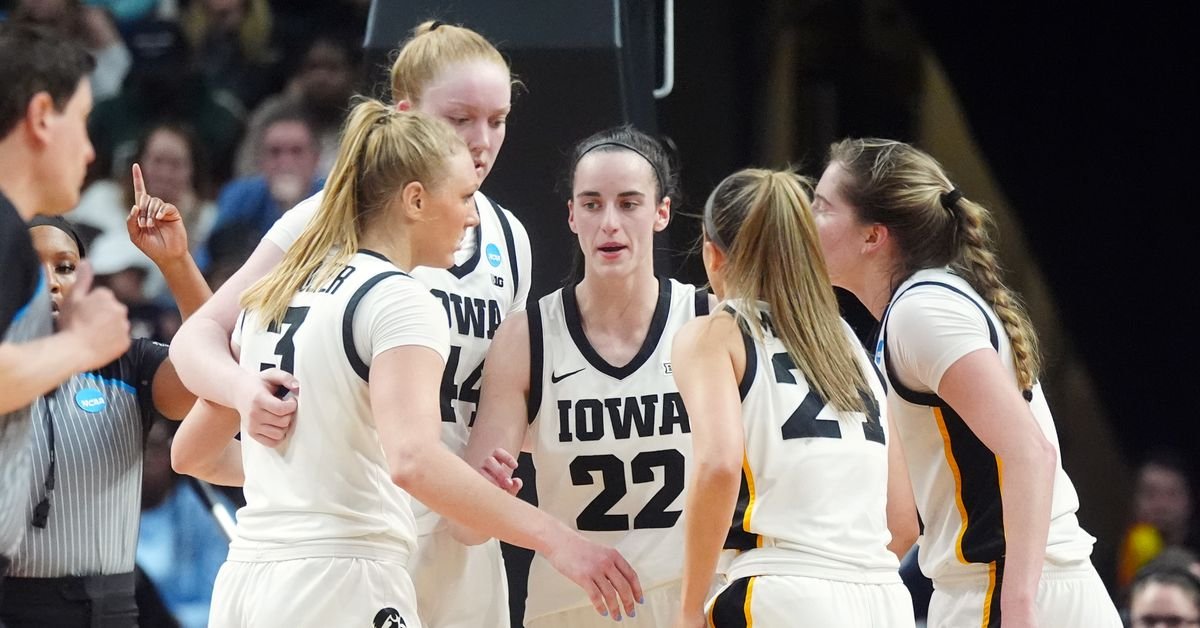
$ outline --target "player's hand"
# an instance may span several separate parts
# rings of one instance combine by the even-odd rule
[[[608,616],[618,621],[622,618],[622,609],[627,616],[635,616],[635,604],[643,600],[643,593],[637,574],[620,553],[613,548],[592,542],[572,530],[564,542],[552,544],[552,549],[544,554],[553,567],[584,590],[596,611],[603,616]]]
[[[249,435],[262,445],[273,448],[284,441],[295,417],[297,402],[295,396],[299,394],[299,383],[294,376],[278,368],[271,368],[258,374],[239,398],[238,409],[240,415],[246,419]]]
[[[148,194],[140,167],[136,162],[132,167],[134,203],[126,219],[127,230],[131,241],[157,265],[161,266],[165,263],[180,259],[188,254],[188,240],[182,217],[177,207],[158,198]]]
[[[518,465],[517,459],[503,448],[496,448],[491,455],[484,461],[480,471],[489,481],[515,497],[523,485],[522,479],[511,477]]]
[[[81,370],[97,369],[120,357],[130,347],[130,328],[126,306],[119,302],[108,288],[92,288],[93,272],[89,263],[85,260],[79,263],[76,273],[76,283],[70,295],[62,302],[59,318],[60,329],[75,336],[81,360]]]

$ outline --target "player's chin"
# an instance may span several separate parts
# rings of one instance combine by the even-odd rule
[[[440,258],[437,267],[445,269],[453,268],[454,264],[454,252],[457,248],[449,250],[451,251]]]

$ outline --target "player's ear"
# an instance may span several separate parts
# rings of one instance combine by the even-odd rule
[[[402,210],[407,218],[412,221],[418,221],[424,219],[424,206],[428,204],[426,199],[427,193],[423,185],[418,181],[412,181],[405,185],[399,194],[399,200]]]
[[[666,229],[670,222],[671,218],[671,197],[663,197],[661,202],[655,206],[656,214],[654,228],[654,232],[660,232]]]

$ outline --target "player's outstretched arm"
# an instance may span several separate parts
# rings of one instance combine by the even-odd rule
[[[705,626],[704,608],[737,499],[741,479],[744,440],[738,380],[746,359],[739,329],[734,319],[724,312],[691,320],[676,334],[672,350],[673,374],[688,413],[692,429],[693,455],[692,469],[684,511],[685,525],[685,551],[681,606],[675,625],[679,627]]]
[[[590,542],[560,522],[493,485],[445,447],[440,438],[440,414],[438,394],[444,362],[437,352],[424,346],[406,345],[386,350],[372,359],[370,385],[371,406],[393,481],[419,501],[440,514],[492,536],[542,553],[557,569],[584,589],[598,612],[618,619],[623,611],[631,613],[642,592],[635,572],[616,550]]]

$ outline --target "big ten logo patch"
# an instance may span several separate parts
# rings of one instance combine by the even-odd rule
[[[663,364],[664,374],[673,374],[672,362],[664,362]]]
[[[388,607],[378,611],[374,617],[373,624],[373,628],[407,628],[407,624],[396,609]]]

